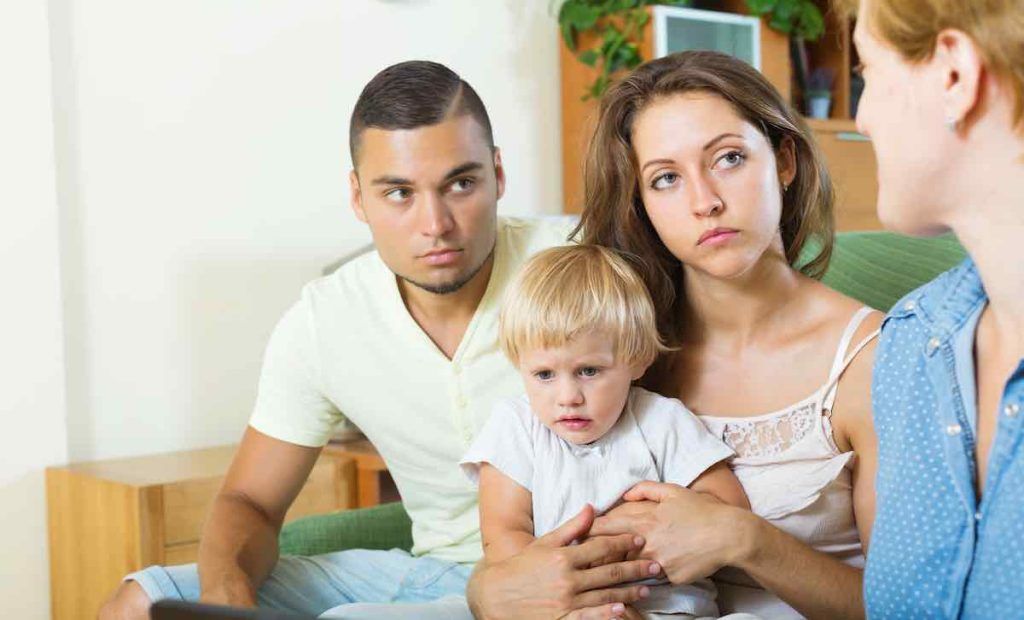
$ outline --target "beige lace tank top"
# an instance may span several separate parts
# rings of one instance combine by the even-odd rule
[[[739,418],[709,415],[699,416],[711,432],[723,440],[737,454],[729,464],[746,491],[753,512],[812,547],[854,566],[863,567],[864,557],[854,516],[851,479],[854,452],[841,453],[834,442],[830,417],[840,378],[857,354],[879,334],[877,330],[851,349],[852,338],[863,321],[873,310],[864,306],[853,315],[840,340],[827,382],[807,398],[776,412]],[[722,612],[731,611],[753,613],[766,620],[777,618],[800,618],[799,613],[772,594],[761,588],[742,571],[727,568],[716,575]]]

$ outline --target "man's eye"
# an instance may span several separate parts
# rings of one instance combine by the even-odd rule
[[[454,180],[450,186],[452,193],[461,194],[467,193],[473,189],[476,183],[474,179],[468,178]]]
[[[390,190],[384,194],[385,198],[394,202],[401,202],[407,200],[411,195],[411,191],[407,188],[395,188]]]
[[[542,381],[547,381],[553,377],[553,372],[549,370],[541,370],[534,373],[535,377]]]
[[[593,377],[599,374],[599,369],[595,367],[591,367],[587,366],[589,367],[584,367],[579,370],[579,375],[586,377]]]

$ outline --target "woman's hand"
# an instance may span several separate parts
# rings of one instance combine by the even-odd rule
[[[737,565],[753,546],[752,542],[751,513],[725,504],[710,496],[671,484],[652,482],[640,482],[623,496],[627,504],[595,520],[590,532],[592,536],[638,535],[646,541],[639,557],[656,561],[672,583],[687,583],[709,576],[725,565]]]
[[[659,574],[661,567],[646,558],[589,568],[597,559],[624,554],[643,545],[643,540],[631,534],[599,537],[572,546],[571,542],[585,535],[591,526],[594,516],[592,507],[587,506],[580,514],[558,528],[529,544],[522,552],[505,560],[492,563],[480,562],[471,579],[467,593],[474,615],[478,618],[570,618],[582,620],[622,617],[628,613],[625,606],[646,596],[648,587],[629,583]]]

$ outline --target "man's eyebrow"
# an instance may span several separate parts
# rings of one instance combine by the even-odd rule
[[[444,176],[443,181],[447,181],[471,171],[475,171],[483,168],[483,164],[476,162],[467,162],[454,168]],[[371,185],[414,185],[412,180],[401,177],[384,175],[376,178],[371,181]]]
[[[444,180],[446,181],[469,172],[479,170],[483,168],[483,164],[479,162],[467,162],[454,168],[445,175]]]
[[[411,180],[399,177],[387,176],[383,176],[375,178],[371,182],[372,185],[411,185],[413,184]]]

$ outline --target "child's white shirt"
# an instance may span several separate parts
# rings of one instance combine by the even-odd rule
[[[480,463],[488,463],[532,493],[534,536],[542,536],[576,515],[589,502],[599,515],[618,504],[623,494],[639,482],[649,480],[688,486],[702,473],[716,463],[733,455],[732,450],[708,432],[700,420],[678,400],[664,397],[637,387],[632,387],[620,418],[606,434],[591,444],[577,445],[560,438],[533,414],[526,396],[501,400],[459,464],[476,484]],[[667,613],[688,613],[700,616],[717,615],[713,585],[705,580],[689,585],[652,587],[651,595],[638,605],[645,611]]]

